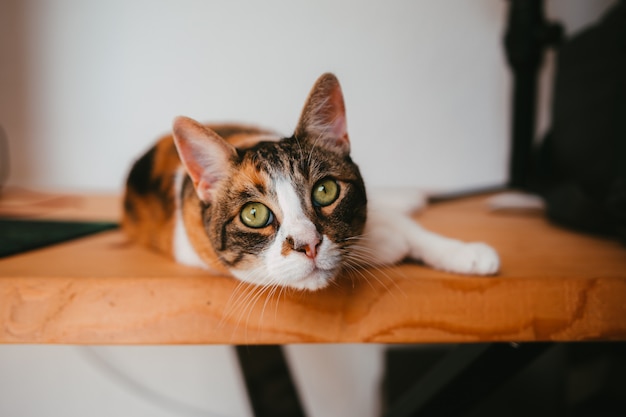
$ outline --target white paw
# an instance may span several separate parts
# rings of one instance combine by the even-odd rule
[[[474,243],[463,243],[449,253],[442,269],[452,272],[463,274],[478,275],[491,275],[499,272],[500,262],[499,257],[496,251],[488,245],[483,243],[476,242]]]

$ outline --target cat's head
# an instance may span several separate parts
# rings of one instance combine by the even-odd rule
[[[351,160],[343,97],[339,83],[333,74],[324,74],[316,82],[306,102],[293,136],[277,141],[265,141],[245,149],[237,149],[211,130],[190,119],[178,117],[174,124],[174,138],[180,156],[194,185],[196,193],[205,206],[205,230],[219,258],[232,274],[241,280],[261,285],[278,285],[299,289],[316,290],[327,286],[347,262],[347,253],[363,231],[366,218],[366,192],[358,167]]]

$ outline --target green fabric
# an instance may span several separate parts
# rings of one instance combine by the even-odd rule
[[[62,221],[38,220],[6,219],[0,219],[0,258],[58,243],[74,239],[107,230],[113,229],[118,227],[117,223],[109,222],[84,222]]]

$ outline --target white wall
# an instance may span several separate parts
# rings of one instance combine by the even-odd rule
[[[160,135],[168,131],[173,117],[182,113],[205,121],[236,120],[254,122],[291,134],[305,97],[315,78],[326,70],[336,72],[344,87],[354,155],[370,185],[414,186],[437,190],[456,190],[501,184],[506,181],[509,143],[509,77],[503,57],[501,41],[507,2],[495,0],[453,1],[368,1],[346,0],[294,1],[283,0],[251,1],[157,0],[153,1],[3,0],[0,5],[0,123],[8,133],[11,155],[11,184],[42,188],[120,191],[130,163]],[[615,0],[547,0],[547,13],[566,22],[571,31],[594,19]],[[540,128],[547,127],[549,95],[544,94],[539,120]],[[548,88],[550,75],[547,71],[544,83]]]
[[[370,184],[452,189],[498,184],[505,180],[508,143],[508,76],[501,49],[501,35],[506,2],[487,0],[469,2],[369,1],[326,0],[311,2],[275,0],[261,2],[173,1],[136,1],[28,0],[18,7],[24,23],[23,87],[18,98],[24,102],[18,126],[11,120],[2,120],[9,135],[14,167],[10,182],[35,187],[120,190],[131,161],[162,133],[167,132],[174,116],[183,114],[206,121],[237,120],[259,123],[291,134],[307,93],[317,77],[325,71],[336,72],[344,88],[354,155]]]
[[[235,351],[226,346],[174,346],[102,347],[68,346],[7,345],[0,347],[0,416],[7,417],[144,417],[246,417],[252,414],[244,395],[243,381],[237,367]]]

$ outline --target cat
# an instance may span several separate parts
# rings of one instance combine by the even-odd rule
[[[123,229],[135,241],[170,255],[179,263],[204,268],[212,273],[230,275],[240,280],[262,286],[277,286],[314,291],[326,287],[344,270],[391,265],[410,258],[437,269],[461,274],[492,275],[498,272],[500,263],[497,251],[483,243],[466,243],[438,235],[424,229],[407,214],[374,199],[369,202],[362,176],[350,156],[351,143],[348,136],[343,94],[339,82],[333,74],[326,73],[316,81],[306,101],[294,134],[285,138],[269,130],[243,125],[204,125],[182,115],[173,121],[173,134],[161,139],[133,165],[127,179],[124,200]]]

